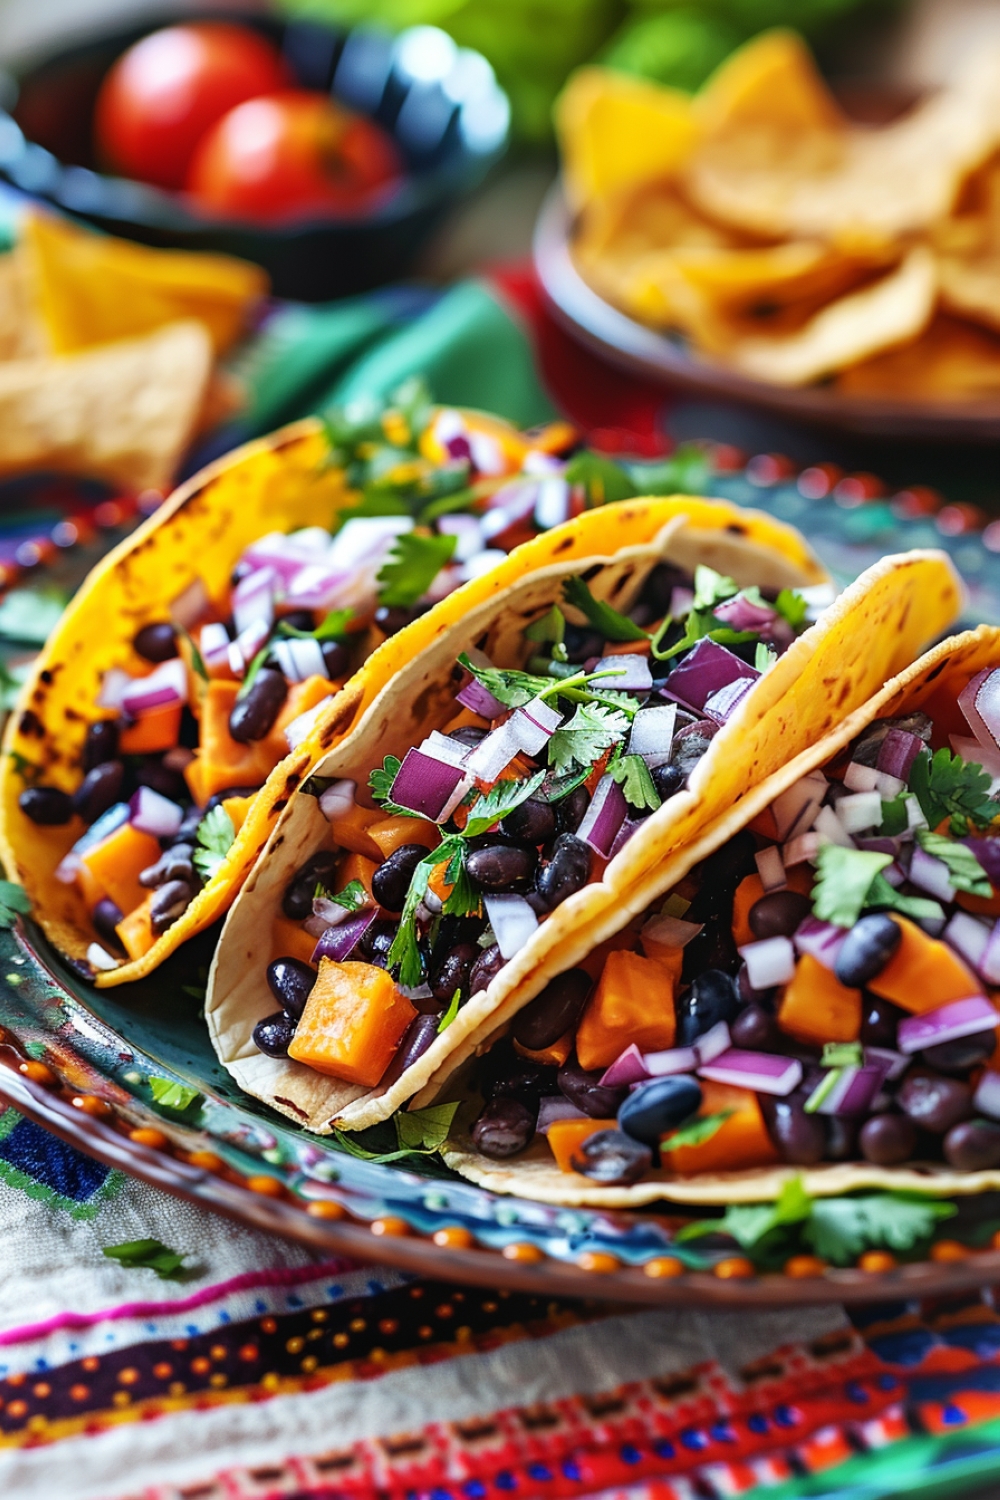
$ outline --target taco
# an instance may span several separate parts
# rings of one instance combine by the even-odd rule
[[[953,616],[961,593],[955,575],[939,553],[885,560],[809,628],[807,600],[796,590],[823,577],[799,538],[773,521],[718,501],[631,500],[585,516],[522,547],[477,586],[466,586],[411,630],[424,649],[399,667],[354,726],[292,798],[226,922],[209,978],[206,1017],[218,1055],[243,1088],[315,1131],[364,1127],[385,1117],[463,1059],[492,1020],[534,996],[562,967],[567,944],[600,942],[628,921],[637,892],[668,878],[672,862],[717,818],[861,703]]]
[[[455,1170],[481,1185],[554,1204],[624,1206],[657,1201],[728,1204],[775,1200],[793,1177],[813,1198],[875,1187],[950,1196],[1000,1189],[1000,630],[986,626],[941,643],[715,823],[690,849],[670,888],[600,949],[577,940],[563,949],[565,969],[537,997],[473,1039],[482,1054],[459,1090],[453,1078],[445,1094],[467,1099],[443,1156]]]
[[[55,946],[100,986],[116,985],[145,975],[188,938],[220,917],[250,869],[286,801],[309,769],[311,734],[322,732],[319,754],[345,730],[386,679],[377,667],[355,675],[375,648],[441,596],[504,556],[508,548],[537,529],[530,476],[515,517],[508,502],[512,477],[534,464],[558,482],[572,430],[560,423],[529,435],[491,417],[432,408],[418,390],[393,405],[292,425],[211,465],[182,487],[91,573],[35,664],[7,728],[0,782],[0,853],[10,876],[25,885],[40,923]]]

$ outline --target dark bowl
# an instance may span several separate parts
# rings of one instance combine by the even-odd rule
[[[270,273],[275,295],[313,301],[359,293],[403,275],[443,214],[476,185],[507,147],[510,106],[484,57],[456,46],[437,28],[414,27],[395,36],[370,28],[341,29],[313,22],[275,20],[228,11],[199,17],[238,20],[276,40],[301,87],[321,90],[377,122],[392,135],[408,169],[401,188],[364,216],[326,216],[274,227],[201,215],[181,195],[96,171],[91,153],[91,118],[98,89],[108,67],[129,45],[158,26],[192,17],[167,13],[140,26],[109,31],[38,60],[14,76],[10,93],[18,102],[9,112],[0,108],[0,180],[106,231],[156,246],[226,252],[258,263]]]

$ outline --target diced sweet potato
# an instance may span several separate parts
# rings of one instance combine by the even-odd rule
[[[355,879],[361,883],[370,898],[372,894],[371,878],[378,867],[378,863],[357,853],[351,853],[340,863],[334,883],[336,894],[341,891]]]
[[[135,829],[130,823],[126,823],[81,856],[81,861],[106,894],[126,916],[145,901],[148,893],[138,880],[140,872],[155,863],[161,855],[160,842],[153,836]]]
[[[868,983],[868,990],[914,1014],[921,1014],[952,1002],[982,993],[982,984],[949,945],[930,936],[908,919],[895,914],[893,918],[903,931],[902,941],[886,967]]]
[[[280,915],[272,923],[272,935],[271,954],[272,960],[281,957],[293,957],[308,964],[312,962],[312,955],[318,940],[307,932],[302,924]]]
[[[401,846],[417,843],[422,844],[429,850],[436,848],[440,842],[441,836],[438,826],[422,818],[416,818],[399,815],[390,815],[370,824],[365,830],[370,841],[377,846],[383,860]]]
[[[199,767],[200,785],[204,800],[229,787],[262,785],[281,757],[274,755],[265,740],[244,744],[234,740],[229,732],[229,720],[240,686],[238,682],[212,681],[208,685],[203,702]]]
[[[596,983],[600,977],[607,958],[610,953],[625,949],[635,951],[638,938],[639,920],[633,920],[629,926],[594,948],[582,959],[579,965],[591,978]]]
[[[572,1164],[573,1157],[577,1156],[583,1143],[592,1135],[605,1130],[613,1130],[617,1128],[617,1122],[612,1119],[568,1119],[553,1122],[547,1133],[547,1140],[558,1165],[563,1172],[571,1173],[576,1170]]]
[[[150,891],[141,905],[129,913],[116,926],[116,932],[130,959],[138,960],[152,947],[156,939],[151,926],[151,906],[154,893]]]
[[[675,981],[668,967],[626,949],[608,954],[601,976],[584,1012],[577,1031],[577,1056],[582,1067],[588,1070],[607,1067],[633,1042],[642,1051],[668,1049],[674,1044],[676,1023],[674,1001]]]
[[[152,710],[121,730],[119,745],[121,754],[146,754],[169,750],[178,744],[182,705],[176,704]]]
[[[369,836],[367,830],[372,825],[385,819],[380,810],[367,808],[356,803],[350,806],[346,812],[337,815],[329,824],[333,843],[336,847],[361,855],[370,861],[381,862],[383,858],[380,848]]]
[[[290,752],[284,729],[297,718],[337,691],[336,685],[328,679],[317,674],[290,686],[287,697],[271,729],[262,744],[267,746],[275,765]]]
[[[798,960],[793,978],[785,987],[779,1006],[777,1020],[782,1030],[800,1040],[815,1043],[856,1041],[860,1034],[862,1015],[861,990],[846,987],[839,982],[834,973],[809,954],[804,954]]]
[[[310,994],[289,1051],[289,1056],[327,1075],[369,1088],[377,1086],[391,1061],[401,1039],[417,1012],[385,971],[365,963],[353,962],[336,963],[324,957],[320,962],[318,978]]]
[[[730,1117],[722,1123],[716,1132],[702,1143],[661,1151],[661,1164],[670,1171],[684,1176],[707,1172],[734,1171],[772,1164],[780,1157],[769,1136],[756,1095],[747,1089],[702,1080],[702,1104],[698,1112],[700,1118],[732,1110]]]
[[[995,918],[1000,916],[1000,892],[994,890],[989,897],[979,897],[967,892],[957,892],[956,897],[956,904],[965,910],[978,915],[987,915]]]
[[[740,947],[755,941],[748,919],[749,911],[764,894],[764,889],[760,876],[754,873],[746,876],[736,889],[733,906],[732,933],[736,946]]]
[[[530,1061],[540,1065],[560,1068],[566,1063],[573,1049],[575,1036],[571,1029],[560,1038],[543,1049],[535,1050],[528,1049],[515,1040],[514,1047],[517,1053]]]

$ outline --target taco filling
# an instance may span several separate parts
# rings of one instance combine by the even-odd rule
[[[1000,669],[986,667],[915,712],[874,721],[837,758],[794,783],[749,825],[692,870],[672,892],[582,967],[565,971],[514,1017],[510,1030],[479,1062],[476,1082],[485,1102],[471,1128],[471,1142],[482,1159],[514,1159],[544,1136],[553,1167],[606,1187],[635,1184],[654,1174],[676,1178],[789,1164],[864,1163],[883,1168],[930,1164],[967,1174],[1000,1167],[1000,1063],[996,998],[1000,972]]]
[[[698,566],[693,576],[661,562],[648,573],[627,615],[594,596],[581,576],[563,581],[564,610],[557,604],[523,628],[514,655],[525,669],[500,668],[475,648],[459,655],[453,669],[454,715],[420,742],[372,767],[367,789],[350,780],[313,777],[306,785],[329,824],[329,845],[300,865],[284,889],[266,980],[278,1008],[255,1025],[252,1043],[269,1057],[291,1058],[333,1078],[369,1088],[387,1087],[426,1052],[470,997],[484,990],[561,903],[592,881],[661,804],[685,789],[691,772],[754,684],[808,623],[807,596],[790,589],[742,588],[710,567]]]
[[[502,560],[508,547],[540,528],[535,513],[542,473],[567,513],[584,502],[560,476],[565,465],[556,457],[574,438],[562,423],[527,435],[493,419],[434,409],[416,391],[410,404],[331,420],[331,462],[342,467],[361,504],[336,516],[332,531],[318,525],[264,535],[242,550],[223,596],[214,598],[198,575],[159,617],[144,621],[119,661],[104,671],[78,763],[78,784],[69,788],[30,778],[17,799],[21,812],[36,826],[79,825],[83,831],[57,865],[56,879],[79,891],[97,937],[85,954],[91,969],[106,973],[146,954],[220,869],[254,798],[275,768],[306,739],[345,683],[373,649],[459,586]],[[33,708],[21,716],[22,733],[34,732]]]

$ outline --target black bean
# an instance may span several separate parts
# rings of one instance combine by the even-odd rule
[[[604,653],[604,637],[599,631],[567,622],[564,634],[564,644],[569,662],[581,663],[592,657],[601,657]]]
[[[584,786],[580,785],[554,804],[557,826],[560,834],[567,833],[575,833],[588,809],[590,802],[590,795]]]
[[[380,1088],[386,1089],[398,1080],[431,1046],[437,1035],[440,1018],[440,1011],[432,1014],[421,1014],[415,1017],[408,1027],[388,1068],[380,1081]]]
[[[530,1051],[539,1051],[553,1044],[568,1031],[575,1028],[582,1014],[593,987],[593,981],[583,969],[571,969],[555,977],[514,1019],[512,1033],[515,1041]]]
[[[402,913],[413,874],[418,864],[427,857],[428,850],[424,844],[406,844],[396,848],[372,874],[372,892],[377,902],[389,912]]]
[[[273,995],[285,1011],[296,1019],[300,1019],[317,977],[316,970],[301,960],[291,957],[281,957],[269,964],[266,973],[267,981]]]
[[[474,966],[481,955],[481,951],[476,943],[457,943],[440,957],[435,953],[434,964],[429,980],[429,984],[435,999],[446,1004],[450,1002],[456,990],[465,998],[469,995],[470,977]]]
[[[315,627],[313,612],[306,609],[300,609],[291,611],[281,616],[280,623],[294,629],[308,633],[312,633]]]
[[[588,1071],[583,1069],[574,1056],[558,1072],[558,1085],[561,1092],[567,1099],[585,1114],[593,1118],[608,1118],[615,1117],[627,1094],[627,1089],[602,1086],[600,1080],[603,1070]]]
[[[84,742],[82,763],[84,772],[86,773],[103,763],[117,758],[120,734],[120,721],[115,718],[93,722],[88,728]]]
[[[534,872],[537,861],[536,850],[519,845],[494,843],[484,847],[475,849],[466,856],[466,869],[469,876],[481,889],[489,891],[509,891],[529,880]]]
[[[650,1148],[621,1131],[608,1129],[587,1137],[570,1161],[575,1171],[604,1186],[629,1185],[639,1180],[652,1166],[652,1153]]]
[[[479,745],[489,732],[486,728],[472,725],[463,725],[449,731],[447,737],[464,746],[474,748]]]
[[[279,1011],[259,1021],[253,1029],[252,1038],[257,1049],[270,1057],[279,1058],[287,1056],[289,1047],[295,1036],[295,1021],[283,1011]]]
[[[761,1100],[771,1138],[784,1162],[795,1165],[812,1165],[822,1160],[826,1152],[827,1138],[822,1119],[818,1115],[805,1113],[802,1099],[790,1098],[771,1098]]]
[[[677,1046],[691,1046],[697,1038],[722,1021],[732,1024],[738,1012],[739,1005],[733,980],[730,975],[718,970],[709,969],[699,975],[695,981],[679,995],[676,1004],[677,1021],[676,1042]]]
[[[685,1075],[676,1075],[641,1083],[622,1103],[617,1116],[619,1128],[629,1136],[645,1144],[658,1147],[661,1137],[681,1125],[696,1113],[702,1103],[702,1092],[698,1083],[692,1078]]]
[[[69,795],[57,787],[45,785],[40,785],[28,788],[19,795],[18,804],[21,811],[35,824],[45,826],[57,826],[69,822],[73,814],[73,805]]]
[[[350,668],[350,653],[347,646],[339,642],[331,640],[321,643],[321,652],[324,664],[326,677],[332,680],[348,675]]]
[[[486,1100],[502,1095],[537,1101],[544,1094],[556,1093],[557,1089],[555,1069],[524,1057],[516,1051],[509,1037],[504,1037],[492,1047],[480,1062],[478,1080],[480,1090]]]
[[[133,640],[133,646],[138,655],[150,662],[160,663],[178,656],[178,650],[174,626],[168,622],[160,622],[147,625],[138,631]]]
[[[108,761],[89,771],[73,797],[73,810],[89,825],[93,823],[117,802],[121,800],[121,792],[124,784],[125,768],[121,761]]]
[[[533,1138],[537,1121],[537,1102],[532,1105],[518,1098],[500,1095],[488,1103],[472,1128],[472,1139],[478,1150],[492,1159],[504,1159],[523,1151]]]
[[[986,1170],[1000,1166],[1000,1124],[980,1119],[971,1119],[955,1125],[946,1135],[943,1142],[944,1158],[956,1171],[969,1172]]]
[[[993,1054],[997,1039],[995,1027],[990,1030],[950,1041],[925,1049],[921,1055],[921,1060],[928,1066],[948,1074],[965,1075]]]
[[[273,726],[288,694],[288,685],[282,673],[270,668],[262,668],[257,674],[249,691],[244,697],[237,699],[229,718],[229,731],[232,738],[240,743],[250,743],[264,739]]]
[[[657,767],[650,773],[654,786],[662,801],[666,801],[684,789],[687,782],[687,775],[680,767],[668,764]]]
[[[683,984],[688,985],[695,981],[704,971],[710,969],[719,971],[735,977],[743,965],[732,932],[731,911],[723,915],[709,918],[704,923],[701,930],[683,949],[681,979]]]
[[[193,845],[197,837],[198,830],[204,814],[203,810],[197,806],[192,806],[185,811],[181,824],[173,840],[173,844],[186,844]]]
[[[751,906],[748,915],[748,923],[755,938],[763,940],[779,936],[791,936],[811,910],[809,898],[802,894],[791,890],[780,890],[765,895]]]
[[[492,980],[504,965],[505,961],[501,954],[498,946],[492,945],[484,950],[474,963],[469,976],[469,992],[470,996],[487,989]]]
[[[387,636],[393,635],[418,618],[421,614],[426,613],[427,605],[408,608],[381,606],[375,610],[374,621],[377,628]]]
[[[146,786],[172,801],[178,802],[188,800],[190,793],[182,773],[167,766],[159,759],[152,759],[145,762],[136,772],[136,780],[139,785]]]
[[[889,1166],[899,1165],[911,1159],[917,1140],[917,1130],[913,1121],[904,1114],[878,1114],[867,1120],[861,1129],[858,1140],[861,1153],[866,1160],[876,1165]]]
[[[851,988],[858,988],[865,985],[885,968],[902,940],[902,929],[893,918],[883,913],[873,913],[860,918],[849,931],[839,950],[835,965],[835,974],[840,983]]]
[[[556,818],[554,806],[535,798],[529,798],[505,817],[500,826],[505,836],[528,845],[546,844],[554,838],[556,833]]]
[[[917,1067],[911,1069],[903,1079],[898,1095],[899,1105],[916,1125],[935,1134],[942,1134],[972,1113],[972,1091],[966,1083],[940,1074],[925,1068]]]
[[[715,915],[731,921],[732,899],[738,886],[746,875],[756,872],[755,852],[756,846],[753,835],[745,831],[730,840],[701,864],[698,871],[699,888],[686,915],[687,920],[703,922]]]
[[[157,888],[172,880],[183,880],[193,885],[195,881],[195,874],[193,862],[193,845],[188,843],[179,843],[170,846],[154,864],[139,873],[139,883],[148,888]]]
[[[172,880],[157,888],[150,905],[150,921],[152,932],[156,935],[162,935],[185,911],[193,898],[194,890],[188,882],[181,880]]]
[[[827,1160],[842,1161],[855,1159],[858,1153],[858,1119],[850,1117],[836,1115],[824,1117],[826,1133],[826,1147],[825,1156]]]
[[[125,950],[116,931],[117,924],[123,920],[123,914],[116,904],[109,898],[102,898],[97,903],[91,915],[93,925],[102,942],[113,951],[124,954]]]
[[[556,840],[550,861],[537,873],[536,890],[550,911],[585,886],[589,880],[591,852],[587,845],[570,833],[562,833]]]
[[[774,1051],[780,1043],[781,1035],[774,1016],[758,1004],[749,1004],[741,1011],[730,1024],[730,1029],[733,1045],[737,1047],[760,1051]]]
[[[377,920],[369,925],[360,938],[358,946],[361,954],[378,967],[386,967],[389,952],[398,929],[398,923],[387,920]]]
[[[898,1024],[905,1016],[905,1012],[891,1002],[866,992],[863,996],[863,1015],[860,1038],[863,1045],[896,1050]]]
[[[316,854],[302,866],[287,886],[283,897],[282,908],[284,915],[292,920],[301,921],[312,915],[312,904],[316,884],[332,881],[335,876],[339,856],[331,852]]]

